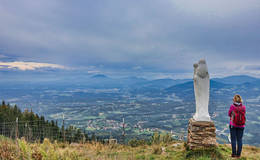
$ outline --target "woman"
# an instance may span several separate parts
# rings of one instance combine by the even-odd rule
[[[241,103],[243,102],[241,96],[237,94],[236,94],[233,99],[233,103],[230,107],[228,114],[230,118],[230,131],[231,137],[232,155],[230,156],[235,157],[239,157],[241,156],[242,146],[242,140],[245,124],[245,117],[246,107]]]

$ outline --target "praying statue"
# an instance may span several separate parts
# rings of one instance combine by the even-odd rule
[[[197,63],[193,65],[194,67],[194,89],[196,105],[196,112],[194,116],[192,117],[197,121],[211,121],[208,111],[209,97],[209,83],[210,83],[209,79],[209,75],[207,65],[205,60],[203,59]]]

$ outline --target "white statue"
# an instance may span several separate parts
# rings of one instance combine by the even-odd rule
[[[205,60],[200,60],[199,62],[193,65],[194,67],[194,89],[196,105],[196,112],[194,116],[192,117],[197,121],[211,121],[208,111],[209,95],[209,75],[207,65]]]

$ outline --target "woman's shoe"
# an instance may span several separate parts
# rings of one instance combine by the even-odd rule
[[[231,157],[237,157],[237,155],[233,154],[232,153]]]

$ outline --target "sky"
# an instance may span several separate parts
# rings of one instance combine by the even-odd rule
[[[243,74],[260,77],[260,0],[254,0],[195,0],[94,0],[79,0],[75,1],[67,0],[0,0],[0,69],[15,69],[24,71],[35,70],[46,67],[54,68],[71,71],[83,71],[87,73],[101,73],[115,75],[136,75],[157,78],[192,78],[193,64],[202,59],[206,59],[210,75],[214,77]]]

